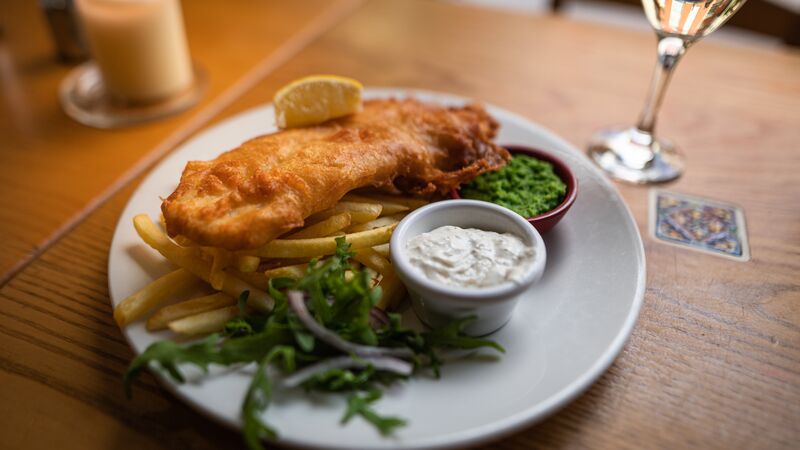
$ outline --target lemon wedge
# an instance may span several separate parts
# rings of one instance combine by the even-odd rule
[[[362,85],[354,79],[332,75],[314,75],[295,80],[280,89],[274,97],[276,120],[278,128],[290,128],[318,124],[331,119],[355,113],[362,109]]]

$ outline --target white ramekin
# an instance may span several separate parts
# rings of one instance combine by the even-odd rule
[[[414,310],[423,322],[432,327],[439,327],[455,319],[471,316],[478,318],[464,330],[468,334],[478,336],[488,334],[502,327],[510,318],[521,295],[543,275],[546,259],[546,250],[540,234],[522,217],[507,208],[491,203],[473,200],[447,200],[430,204],[415,211],[404,218],[393,232],[390,245],[391,258],[397,273],[408,289]],[[406,247],[408,240],[418,235],[446,225],[515,234],[535,249],[535,259],[518,282],[509,282],[486,288],[466,288],[450,286],[430,280],[418,269],[412,266],[408,258]]]

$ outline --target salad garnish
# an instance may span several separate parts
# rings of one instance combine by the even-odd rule
[[[380,287],[372,287],[370,273],[350,265],[351,252],[344,238],[338,238],[336,254],[322,262],[312,261],[301,279],[277,278],[269,281],[269,293],[276,303],[271,313],[258,313],[247,307],[247,290],[239,298],[240,315],[226,324],[223,333],[213,334],[198,342],[183,344],[165,340],[154,343],[132,361],[124,377],[125,389],[130,397],[133,381],[149,366],[159,368],[178,384],[185,381],[180,364],[192,364],[206,372],[211,364],[226,366],[255,362],[256,370],[242,404],[243,438],[250,449],[261,449],[263,438],[275,438],[279,435],[262,417],[269,406],[274,388],[302,388],[308,391],[349,392],[346,410],[341,420],[344,425],[357,415],[375,426],[381,434],[387,435],[407,424],[402,418],[380,415],[372,406],[381,398],[381,388],[426,370],[438,377],[443,352],[449,349],[474,349],[489,347],[501,353],[505,351],[499,344],[490,340],[467,336],[462,331],[475,317],[454,321],[443,328],[421,332],[402,326],[399,313],[385,313],[374,307],[380,297]]]

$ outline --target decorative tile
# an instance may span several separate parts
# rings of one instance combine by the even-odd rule
[[[650,199],[650,230],[653,237],[664,242],[746,262],[750,258],[743,210],[734,204],[662,190],[652,189]]]

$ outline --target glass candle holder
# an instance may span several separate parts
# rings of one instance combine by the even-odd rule
[[[181,7],[178,0],[76,0],[78,15],[93,60],[77,68],[64,79],[60,93],[62,104],[67,114],[83,124],[103,128],[107,128],[135,124],[177,113],[195,104],[204,92],[207,82],[204,71],[191,61],[183,24]]]

